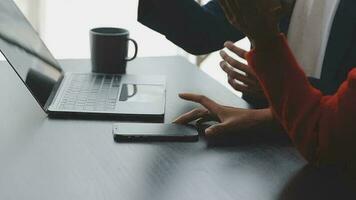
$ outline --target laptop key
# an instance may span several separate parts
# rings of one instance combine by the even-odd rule
[[[60,109],[70,109],[88,111],[107,111],[114,110],[117,102],[120,85],[120,76],[104,75],[93,74],[91,75],[78,75],[73,75],[69,87],[65,92],[61,100],[60,105]]]

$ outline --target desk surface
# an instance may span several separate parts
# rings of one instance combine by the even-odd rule
[[[113,121],[58,120],[48,118],[16,76],[7,63],[3,62],[0,65],[0,120],[0,199],[13,200],[57,200],[132,199],[136,200],[147,199],[158,200],[177,199],[181,200],[190,199],[194,200],[227,199],[261,200],[276,199],[313,199],[321,197],[329,198],[349,194],[349,190],[343,184],[308,166],[288,140],[282,135],[272,139],[265,137],[235,138],[236,142],[221,146],[210,146],[202,137],[198,143],[156,143],[134,144],[116,144],[113,140],[111,132]],[[180,92],[194,92],[207,95],[221,103],[242,107],[248,107],[246,103],[235,96],[226,89],[181,57],[163,57],[161,58],[140,58],[129,64],[127,73],[142,74],[163,74],[167,76],[167,100],[165,122],[169,123],[178,115],[193,108],[198,105],[179,100],[176,95]],[[61,62],[67,71],[89,71],[89,60],[65,60]]]

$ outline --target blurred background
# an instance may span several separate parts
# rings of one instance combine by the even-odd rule
[[[58,59],[73,58],[90,58],[89,41],[89,30],[94,27],[108,26],[115,27],[122,27],[130,30],[130,36],[136,40],[139,44],[139,57],[156,56],[175,56],[177,55],[185,57],[191,62],[197,65],[206,73],[231,90],[234,91],[227,83],[227,78],[218,65],[221,60],[217,52],[205,56],[197,57],[187,53],[169,41],[163,36],[158,33],[153,31],[137,22],[137,14],[138,0],[62,0],[14,0],[28,19],[38,32],[45,43],[52,53]],[[247,50],[250,44],[247,39],[238,42],[237,45]],[[205,4],[209,0],[197,0],[201,5]],[[241,94],[234,92],[237,96]]]

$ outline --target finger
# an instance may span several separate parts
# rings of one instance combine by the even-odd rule
[[[188,93],[181,93],[183,94],[179,94],[179,97],[185,100],[192,101],[198,103],[202,105],[206,108],[213,114],[218,114],[220,106],[220,105],[216,103],[216,102],[207,97],[203,95],[192,94]]]
[[[240,75],[236,76],[230,76],[228,73],[228,78],[237,81],[241,82],[249,88],[251,88],[255,90],[259,90],[258,91],[262,90],[259,83],[257,79],[254,79],[254,77],[247,76],[239,73],[237,72]]]
[[[235,81],[234,79],[230,78],[228,78],[228,82],[230,86],[236,90],[241,92],[244,93],[251,93],[248,89],[248,87]]]
[[[210,136],[208,137],[220,135],[222,134],[226,131],[225,124],[221,123],[217,124],[211,126],[205,130],[205,131],[206,136]]]
[[[248,95],[258,98],[265,98],[263,90],[258,86],[244,85],[237,82],[233,79],[229,77],[228,80],[229,85],[236,90]]]
[[[221,56],[223,60],[230,64],[233,68],[240,70],[244,72],[248,75],[254,77],[255,77],[253,70],[248,66],[236,60],[230,56],[223,50],[220,51],[220,56]]]
[[[228,65],[225,61],[222,61],[220,64],[220,66],[224,72],[226,72],[229,77],[233,79],[235,79],[242,82],[247,85],[254,85],[256,84],[255,81],[248,76],[242,74],[234,70],[230,67]]]
[[[224,43],[224,46],[228,49],[233,52],[241,58],[246,60],[246,56],[247,52],[244,50],[236,46],[233,42],[229,41],[228,41]]]
[[[207,116],[204,116],[200,118],[196,121],[196,123],[198,126],[206,122],[216,121],[217,122],[221,122],[217,116],[215,115],[211,115]]]
[[[193,121],[210,115],[209,111],[205,109],[195,109],[191,111],[180,116],[176,119],[172,122],[174,123],[179,124],[186,124]]]

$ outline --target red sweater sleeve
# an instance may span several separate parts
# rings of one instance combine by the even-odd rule
[[[356,130],[356,69],[350,72],[348,80],[344,82],[335,95],[331,96],[323,96],[321,92],[311,86],[304,73],[301,69],[288,46],[284,35],[280,35],[277,39],[269,44],[267,49],[254,49],[246,55],[249,64],[255,71],[272,108],[274,115],[282,124],[286,130],[289,136],[298,149],[309,162],[316,164],[346,163],[356,156],[355,146]]]

